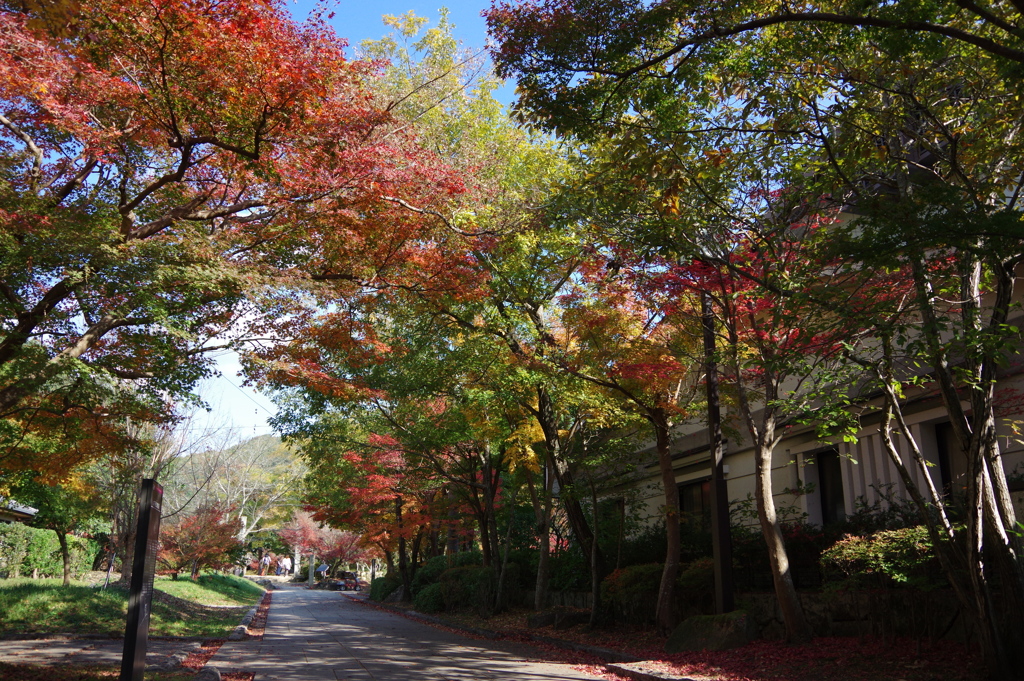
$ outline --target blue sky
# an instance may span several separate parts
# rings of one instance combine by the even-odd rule
[[[468,48],[483,48],[486,41],[486,27],[480,12],[490,6],[489,0],[470,0],[450,2],[404,0],[398,1],[385,0],[367,1],[340,0],[325,5],[336,14],[330,22],[340,36],[347,39],[352,48],[364,40],[376,40],[390,31],[382,22],[383,14],[400,15],[412,10],[417,15],[430,19],[430,25],[436,25],[441,6],[448,7],[450,20],[455,26],[455,35]],[[250,388],[243,387],[238,360],[234,353],[223,353],[217,358],[222,377],[207,381],[200,389],[200,394],[213,410],[206,417],[196,419],[195,429],[219,428],[230,441],[238,441],[272,432],[266,421],[276,411],[271,401]],[[287,6],[297,20],[303,20],[318,4],[310,0],[289,0]],[[512,88],[504,88],[496,96],[507,104]]]
[[[456,28],[456,35],[468,47],[482,48],[485,44],[486,36],[485,22],[479,13],[490,6],[489,0],[470,0],[441,2],[437,0],[422,1],[410,0],[378,0],[374,1],[338,0],[325,5],[336,14],[331,22],[339,36],[346,38],[353,47],[363,40],[381,38],[387,31],[380,18],[385,14],[400,15],[412,10],[418,15],[429,19],[435,25],[441,6],[446,7]],[[304,19],[317,4],[309,0],[289,0],[287,5],[297,19]]]

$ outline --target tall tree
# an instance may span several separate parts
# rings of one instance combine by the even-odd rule
[[[32,525],[55,531],[59,543],[63,567],[63,586],[69,586],[71,576],[71,565],[68,538],[69,534],[87,529],[91,521],[98,519],[104,508],[106,501],[88,476],[79,471],[74,473],[63,483],[56,485],[41,482],[34,476],[20,482],[13,490],[19,500],[36,508],[37,512],[32,519]]]
[[[242,525],[230,510],[215,504],[201,507],[190,513],[179,518],[176,522],[161,530],[159,560],[175,571],[189,567],[191,579],[197,579],[201,570],[207,567],[220,568],[232,563],[232,554],[243,547],[237,536]]]
[[[40,418],[76,426],[48,429],[50,458],[62,459],[64,471],[89,456],[87,423],[109,415],[121,418],[130,399],[133,416],[147,410],[153,419],[167,417],[167,395],[182,396],[213,369],[206,352],[238,336],[247,311],[245,297],[270,280],[273,289],[314,276],[347,277],[409,257],[400,245],[425,229],[422,215],[396,210],[395,199],[429,207],[460,185],[361,85],[376,67],[344,59],[344,44],[318,16],[298,25],[277,1],[103,1],[75,3],[6,3],[0,13],[0,136],[3,140],[0,282],[0,452],[4,469],[35,469],[41,462],[26,440]],[[118,390],[120,380],[134,381],[132,390]]]
[[[573,291],[564,296],[562,321],[568,338],[565,355],[555,360],[559,367],[611,392],[647,421],[653,431],[665,502],[666,556],[656,605],[656,618],[659,629],[668,634],[676,624],[675,587],[680,565],[682,516],[671,447],[674,425],[693,417],[699,378],[694,370],[698,320],[685,294],[673,289],[666,298],[651,280],[651,272],[664,272],[666,262],[644,263],[621,247],[604,257],[604,267],[589,266],[575,279]]]

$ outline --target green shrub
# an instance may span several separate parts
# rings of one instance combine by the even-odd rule
[[[714,560],[708,557],[704,557],[693,561],[683,567],[680,572],[677,582],[678,587],[685,590],[705,590],[714,588]]]
[[[661,562],[631,566],[615,571],[601,583],[602,599],[618,619],[635,623],[646,623],[654,621],[663,568]],[[714,588],[714,564],[711,558],[701,558],[681,567],[676,583],[675,606],[680,617],[691,614],[707,614],[712,611]]]
[[[63,575],[63,561],[56,533],[51,530],[34,528],[21,524],[16,523],[0,525],[0,576],[11,577],[30,575],[35,570],[39,576],[59,577]],[[69,554],[72,576],[77,578],[92,567],[95,557],[101,548],[98,543],[89,539],[68,535]]]
[[[714,568],[714,559],[707,557],[697,559],[682,567],[676,583],[676,598],[682,620],[691,614],[714,614],[714,589],[715,585]]]
[[[629,622],[642,623],[653,622],[663,566],[659,563],[636,565],[616,570],[603,580],[601,587],[602,600],[610,607],[616,618]]]
[[[438,556],[427,560],[422,566],[420,566],[416,571],[411,584],[411,589],[414,596],[421,592],[425,587],[436,583],[443,572],[449,568],[449,558],[446,556]]]
[[[401,578],[397,575],[387,575],[375,578],[370,584],[369,595],[369,599],[379,602],[383,601],[397,589],[402,585]]]
[[[433,583],[425,586],[417,593],[414,599],[414,606],[417,611],[428,614],[442,612],[445,610],[445,603],[443,593],[443,586],[439,583]]]
[[[461,552],[454,555],[454,563],[453,567],[478,566],[483,566],[483,553],[476,551],[468,551],[466,552]]]
[[[39,531],[20,523],[0,524],[0,576],[7,578],[16,578],[20,576],[24,568],[24,564],[28,554],[30,541],[34,533]]]
[[[853,536],[842,539],[821,553],[822,566],[829,576],[837,575],[857,581],[881,581],[883,586],[902,585],[923,586],[932,585],[937,581],[934,556],[930,539],[924,526],[880,531],[867,536]]]
[[[494,572],[490,567],[478,566],[463,566],[447,570],[440,577],[440,582],[445,611],[453,611],[463,609],[474,609],[482,616],[487,617],[493,613],[497,582]]]

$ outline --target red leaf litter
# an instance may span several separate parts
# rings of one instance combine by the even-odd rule
[[[250,639],[262,640],[264,636],[268,616],[272,598],[272,591],[267,591],[264,595],[258,607],[255,615],[247,630]]]
[[[209,660],[219,649],[226,639],[210,639],[202,642],[201,646],[198,650],[191,653],[182,663],[182,667],[189,669],[197,672],[202,669]]]
[[[755,641],[743,647],[728,650],[669,654],[664,652],[664,638],[653,633],[625,628],[594,630],[582,626],[556,632],[546,630],[531,632],[573,643],[613,650],[641,659],[641,671],[702,681],[982,681],[985,677],[981,659],[975,650],[956,642],[941,640],[865,637],[819,637],[804,645],[792,645],[779,641]],[[520,614],[493,617],[487,621],[459,623],[495,631],[501,640],[528,642],[539,652],[536,659],[570,664],[577,670],[607,681],[628,681],[605,668],[603,660],[593,655],[530,639],[530,632],[525,627],[525,615]],[[486,638],[457,628],[430,623],[435,627],[475,639]],[[397,610],[360,599],[352,599],[366,606],[393,612]],[[415,618],[399,610],[395,613]]]
[[[227,639],[211,639],[202,642],[200,649],[193,652],[183,661],[182,666],[195,672],[200,671],[215,654]],[[262,640],[265,633],[267,619],[271,602],[272,593],[268,591],[264,595],[258,607],[255,615],[247,630],[249,639]],[[221,675],[222,681],[253,681],[255,672],[226,672]]]

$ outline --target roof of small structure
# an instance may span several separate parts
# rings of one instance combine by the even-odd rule
[[[38,511],[38,509],[21,504],[11,499],[3,497],[0,497],[0,511],[7,511],[18,515],[22,515],[28,517],[35,516]]]

